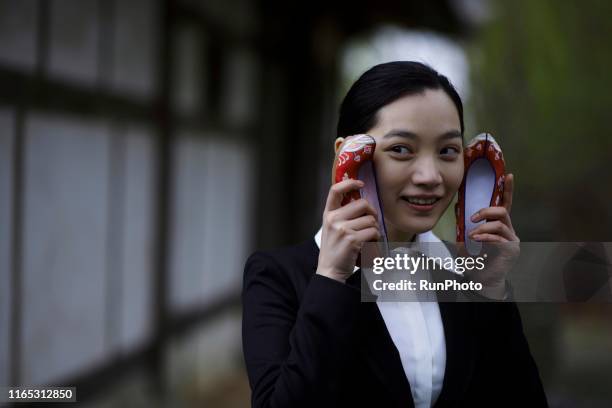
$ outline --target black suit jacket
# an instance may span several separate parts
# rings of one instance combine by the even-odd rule
[[[361,302],[359,270],[344,284],[316,273],[319,249],[313,239],[302,244],[273,251],[259,251],[250,256],[245,267],[243,294],[243,351],[251,389],[253,407],[414,407],[410,385],[405,375],[399,355],[375,302]],[[517,307],[514,303],[441,303],[439,305],[445,334],[447,357],[443,386],[435,407],[517,407],[522,406],[543,407],[547,404],[539,374],[526,341]]]

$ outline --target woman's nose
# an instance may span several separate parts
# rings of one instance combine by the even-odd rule
[[[442,178],[439,170],[433,158],[426,158],[424,157],[417,162],[414,171],[412,175],[412,182],[416,185],[421,185],[425,186],[432,187],[436,186],[442,183]]]

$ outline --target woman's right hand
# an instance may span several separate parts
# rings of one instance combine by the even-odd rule
[[[364,183],[359,180],[347,179],[331,186],[327,199],[323,217],[321,246],[316,273],[339,281],[344,283],[352,274],[359,254],[364,243],[370,241],[377,240],[381,237],[375,209],[363,198],[341,206],[342,199],[345,194],[363,187]]]

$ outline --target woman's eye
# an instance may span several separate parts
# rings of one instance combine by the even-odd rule
[[[441,155],[447,158],[453,158],[460,154],[460,150],[457,148],[452,146],[448,146],[448,147],[443,148],[440,152]]]
[[[411,149],[406,146],[398,145],[396,146],[392,146],[390,150],[395,153],[403,155],[412,153]]]

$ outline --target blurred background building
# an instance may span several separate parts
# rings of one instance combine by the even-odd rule
[[[358,75],[374,64],[399,59],[418,59],[449,75],[466,103],[467,138],[487,129],[498,137],[517,182],[512,221],[523,241],[611,241],[612,231],[612,142],[608,108],[612,105],[611,3],[598,1],[560,2],[549,0],[504,2],[491,0],[287,2],[268,0],[0,0],[0,385],[76,385],[79,399],[91,405],[248,407],[250,394],[241,352],[240,305],[242,267],[250,251],[306,240],[317,232],[329,183],[337,110],[341,97]],[[521,306],[527,334],[553,406],[610,406],[609,374],[612,369],[612,308],[602,305],[556,304]],[[451,239],[454,221],[449,214],[437,230],[441,236]]]

